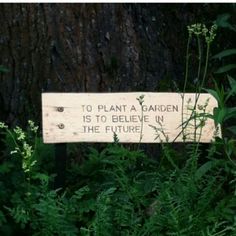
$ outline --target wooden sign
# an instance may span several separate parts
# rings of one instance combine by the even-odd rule
[[[202,94],[198,95],[193,93],[186,93],[184,96],[180,93],[162,93],[140,92],[133,92],[129,93],[42,93],[43,136],[45,143],[87,142],[113,142],[115,133],[120,142],[145,143],[172,142],[194,142],[198,141],[203,142],[210,142],[214,139],[216,135],[221,136],[219,128],[217,134],[213,119],[207,118],[206,114],[212,114],[215,107],[217,107],[217,101],[210,94]]]

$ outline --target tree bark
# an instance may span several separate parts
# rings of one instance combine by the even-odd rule
[[[87,4],[83,3],[75,4],[18,4],[0,4],[0,47],[1,53],[0,64],[8,68],[9,72],[0,74],[0,104],[1,110],[0,119],[12,124],[25,124],[27,119],[41,120],[41,92],[94,92],[137,91],[147,91],[172,90],[171,80],[182,80],[184,68],[184,54],[187,37],[186,26],[195,22],[200,13],[209,12],[209,6],[204,10],[195,5],[187,4]],[[215,10],[220,8],[214,5]]]

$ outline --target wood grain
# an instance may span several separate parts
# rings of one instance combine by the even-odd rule
[[[130,92],[132,93],[42,93],[42,100],[43,137],[44,143],[86,142],[113,142],[115,132],[120,142],[131,143],[136,143],[183,142],[183,138],[188,142],[199,141],[205,143],[211,142],[216,136],[222,136],[219,127],[217,133],[213,120],[205,117],[204,114],[212,114],[215,107],[217,107],[217,102],[210,94],[200,94],[196,108],[193,113],[196,96],[196,94],[188,93],[184,95],[183,118],[182,117],[182,94],[177,93]],[[144,95],[142,106],[137,99],[142,95]],[[187,122],[192,114],[196,114],[197,118]],[[185,132],[181,132],[183,126]]]

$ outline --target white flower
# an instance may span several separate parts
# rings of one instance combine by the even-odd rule
[[[14,153],[18,153],[18,151],[16,150],[12,151],[11,150],[10,155],[16,154]]]
[[[14,131],[17,135],[17,140],[20,140],[18,141],[23,140],[26,138],[24,131],[20,128],[20,127],[16,126],[16,129],[15,127]]]
[[[0,122],[0,129],[3,128],[8,128],[8,127],[7,124],[6,126],[4,122]]]
[[[28,123],[31,131],[34,131],[32,132],[37,133],[38,127],[39,126],[36,126],[34,122],[31,120],[29,120]]]

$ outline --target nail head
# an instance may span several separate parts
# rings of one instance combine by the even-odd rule
[[[62,107],[58,107],[57,110],[59,112],[63,112],[64,110],[64,108]]]
[[[64,129],[65,125],[61,123],[59,124],[58,125],[59,129]]]

